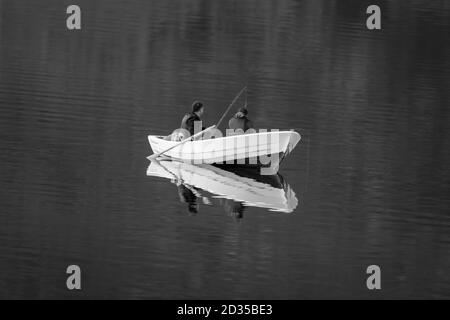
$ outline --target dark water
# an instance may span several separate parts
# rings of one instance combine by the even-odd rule
[[[450,175],[449,171],[450,3],[446,1],[376,1],[382,10],[382,31],[370,31],[365,28],[366,8],[373,1],[118,1],[76,1],[82,10],[82,31],[69,32],[65,25],[67,1],[0,0],[0,206],[0,298],[444,298],[450,298]],[[180,202],[177,187],[167,179],[147,176],[149,148],[147,134],[168,134],[180,121],[194,99],[201,99],[207,104],[205,123],[213,124],[243,85],[248,84],[250,117],[261,128],[297,129],[304,138],[279,171],[296,195],[299,203],[293,213],[278,213],[252,206],[244,207],[242,218],[232,216],[222,201],[214,200],[213,206],[200,204],[197,214],[189,214],[187,204]],[[82,267],[82,292],[69,292],[66,288],[66,267],[73,263]],[[366,289],[366,268],[373,263],[382,268],[382,290],[374,293]]]

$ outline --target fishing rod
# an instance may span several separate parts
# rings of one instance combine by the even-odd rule
[[[219,127],[220,123],[222,122],[226,115],[234,104],[236,102],[243,92],[247,90],[247,88],[245,85],[238,94],[233,100],[230,104],[227,109],[218,122],[218,123],[214,126]]]

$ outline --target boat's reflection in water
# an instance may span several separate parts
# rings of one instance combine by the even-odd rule
[[[298,201],[294,192],[280,174],[268,176],[260,175],[259,170],[252,168],[239,167],[230,165],[217,166],[213,165],[195,165],[188,163],[168,160],[152,161],[146,175],[167,178],[177,186],[180,201],[186,203],[190,213],[198,213],[201,204],[206,205],[223,206],[228,214],[238,219],[243,217],[244,210],[246,206],[264,208],[270,211],[290,213],[297,207]]]

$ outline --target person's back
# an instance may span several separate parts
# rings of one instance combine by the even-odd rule
[[[192,112],[189,113],[184,116],[181,122],[181,128],[187,130],[190,134],[191,136],[194,135],[195,127],[195,122],[197,121],[201,121],[201,115],[203,114],[204,108],[202,103],[198,101],[197,101],[193,103],[192,108]],[[200,127],[201,129],[201,124]]]
[[[198,116],[198,115],[192,112],[193,113],[187,113],[183,118],[181,122],[181,128],[186,130],[190,133],[191,137],[194,133],[195,123],[195,121],[201,121],[201,120]]]
[[[236,114],[229,120],[229,128],[235,130],[235,131],[240,129],[241,130],[245,132],[248,130],[253,128],[253,123],[249,120],[247,116],[248,112],[246,108],[240,108]]]

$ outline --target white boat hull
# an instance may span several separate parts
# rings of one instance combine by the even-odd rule
[[[272,131],[270,132],[263,132],[230,136],[219,138],[191,141],[186,142],[165,153],[164,156],[177,160],[197,164],[240,164],[264,166],[270,166],[276,161],[280,162],[283,158],[293,150],[302,137],[295,131]],[[162,152],[180,143],[166,140],[161,136],[150,135],[148,138],[151,148],[155,154]]]

